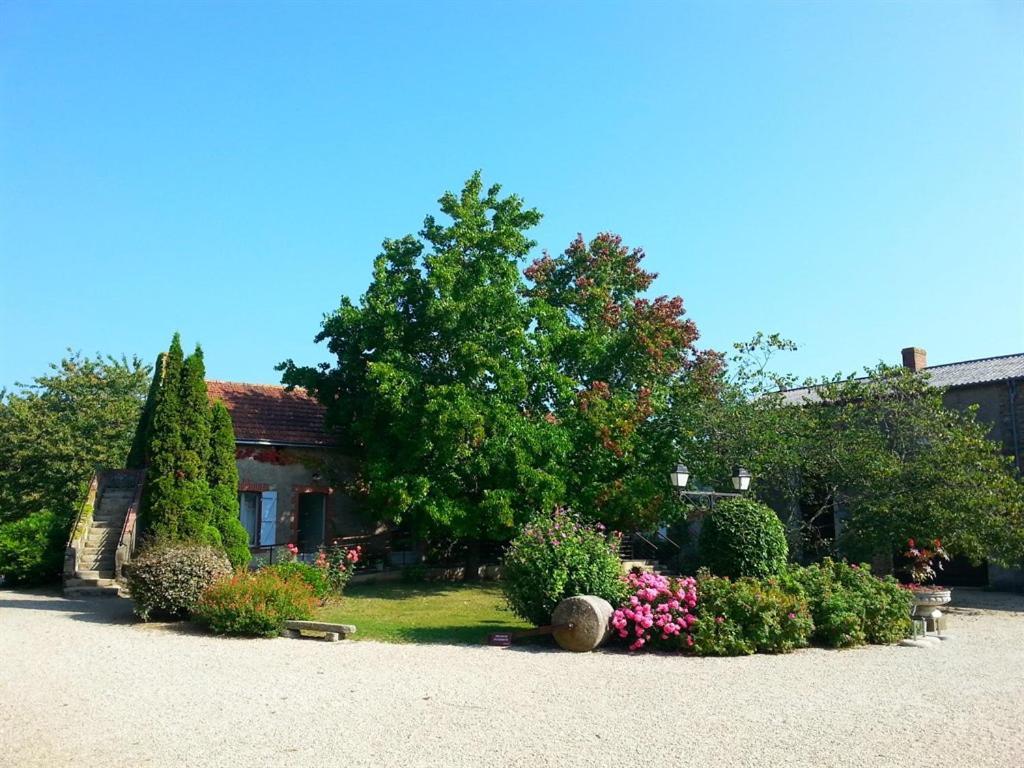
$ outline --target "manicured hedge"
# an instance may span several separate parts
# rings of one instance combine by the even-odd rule
[[[699,541],[699,553],[702,565],[708,568],[713,575],[733,578],[748,577],[764,578],[782,573],[787,564],[788,550],[784,528],[776,513],[765,505],[746,498],[732,498],[718,503],[703,519]]]

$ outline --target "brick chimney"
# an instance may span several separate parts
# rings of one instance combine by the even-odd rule
[[[914,372],[919,372],[927,367],[927,354],[926,349],[914,347],[910,347],[902,349],[902,362],[904,367],[909,369]]]

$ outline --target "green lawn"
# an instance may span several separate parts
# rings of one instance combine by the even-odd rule
[[[388,583],[386,584],[350,587],[341,599],[320,609],[319,618],[324,621],[355,624],[358,632],[351,638],[393,642],[427,642],[483,644],[491,633],[524,629],[531,626],[507,610],[500,587],[493,584],[416,583]]]

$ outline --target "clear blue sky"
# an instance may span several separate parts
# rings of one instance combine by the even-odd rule
[[[0,387],[39,374],[68,347],[153,358],[177,328],[187,344],[204,343],[210,377],[275,383],[274,364],[286,357],[313,363],[326,354],[311,343],[322,314],[336,307],[340,294],[361,295],[382,238],[415,232],[443,190],[456,188],[476,168],[546,214],[535,235],[541,247],[560,251],[577,232],[615,231],[647,250],[657,293],[682,294],[707,346],[722,349],[760,329],[783,332],[802,346],[785,366],[801,375],[849,371],[881,359],[896,363],[901,346],[923,345],[934,363],[1024,351],[1024,2],[484,3],[84,3],[5,0],[0,7]]]

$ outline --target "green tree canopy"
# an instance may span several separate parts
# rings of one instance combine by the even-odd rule
[[[149,381],[149,369],[140,360],[97,355],[91,358],[69,351],[69,356],[50,366],[51,373],[35,378],[31,384],[19,385],[19,392],[0,392],[0,521],[18,519],[45,508],[51,510],[65,523],[70,523],[94,471],[122,467],[131,446],[134,427],[139,419]]]
[[[730,372],[721,377],[720,396],[699,411],[685,413],[697,438],[688,444],[687,463],[698,476],[727,481],[728,466],[738,463],[748,466],[756,476],[752,492],[773,504],[790,524],[790,532],[806,541],[815,539],[814,518],[839,512],[840,524],[835,542],[811,542],[857,558],[902,551],[908,539],[941,539],[947,551],[976,560],[987,558],[1011,566],[1024,559],[1024,487],[998,445],[987,438],[988,426],[977,421],[975,409],[964,412],[948,409],[943,402],[944,390],[929,384],[928,377],[901,367],[878,365],[858,377],[834,377],[805,382],[814,393],[802,406],[784,398],[778,389],[792,385],[794,377],[773,375],[769,361],[778,352],[794,348],[790,341],[759,333],[751,342],[739,345]]]
[[[337,365],[318,368],[299,367],[290,361],[282,365],[285,383],[306,387],[327,406],[329,423],[339,428],[346,447],[361,460],[360,482],[371,511],[382,519],[407,523],[418,532],[439,531],[469,539],[506,537],[536,509],[552,505],[566,493],[558,460],[565,450],[563,433],[533,406],[528,370],[534,353],[529,335],[531,318],[521,297],[525,287],[518,266],[533,245],[526,233],[541,217],[515,196],[502,197],[496,184],[485,191],[479,173],[469,180],[459,195],[447,193],[438,201],[449,222],[443,223],[428,215],[419,236],[386,241],[375,262],[372,284],[358,305],[345,296],[338,310],[326,318],[316,341],[326,341]]]
[[[615,525],[655,521],[673,502],[664,479],[675,453],[666,419],[673,396],[690,396],[679,384],[718,364],[717,358],[695,351],[696,328],[684,315],[681,298],[643,296],[655,278],[639,266],[644,254],[606,233],[587,244],[580,237],[559,257],[542,256],[523,275],[520,264],[534,244],[526,234],[541,217],[515,196],[501,197],[498,185],[485,191],[479,174],[473,175],[459,195],[448,193],[439,200],[447,224],[428,216],[419,236],[385,241],[368,290],[358,304],[344,296],[339,309],[325,319],[316,340],[326,343],[336,363],[303,368],[288,360],[280,366],[285,384],[304,386],[326,406],[329,420],[360,465],[359,485],[376,517],[410,524],[419,532],[469,538],[504,538],[537,510],[565,502],[586,516]]]
[[[676,461],[678,439],[670,415],[674,409],[695,408],[710,392],[704,384],[712,383],[720,363],[717,355],[696,351],[697,329],[692,320],[686,319],[682,297],[645,296],[657,276],[643,269],[644,251],[625,246],[617,235],[603,232],[588,243],[579,235],[560,256],[542,255],[525,272],[531,282],[529,306],[536,320],[533,335],[536,340],[538,389],[571,446],[562,470],[567,482],[566,500],[580,515],[627,529],[675,517],[679,503],[666,482],[670,466]]]

